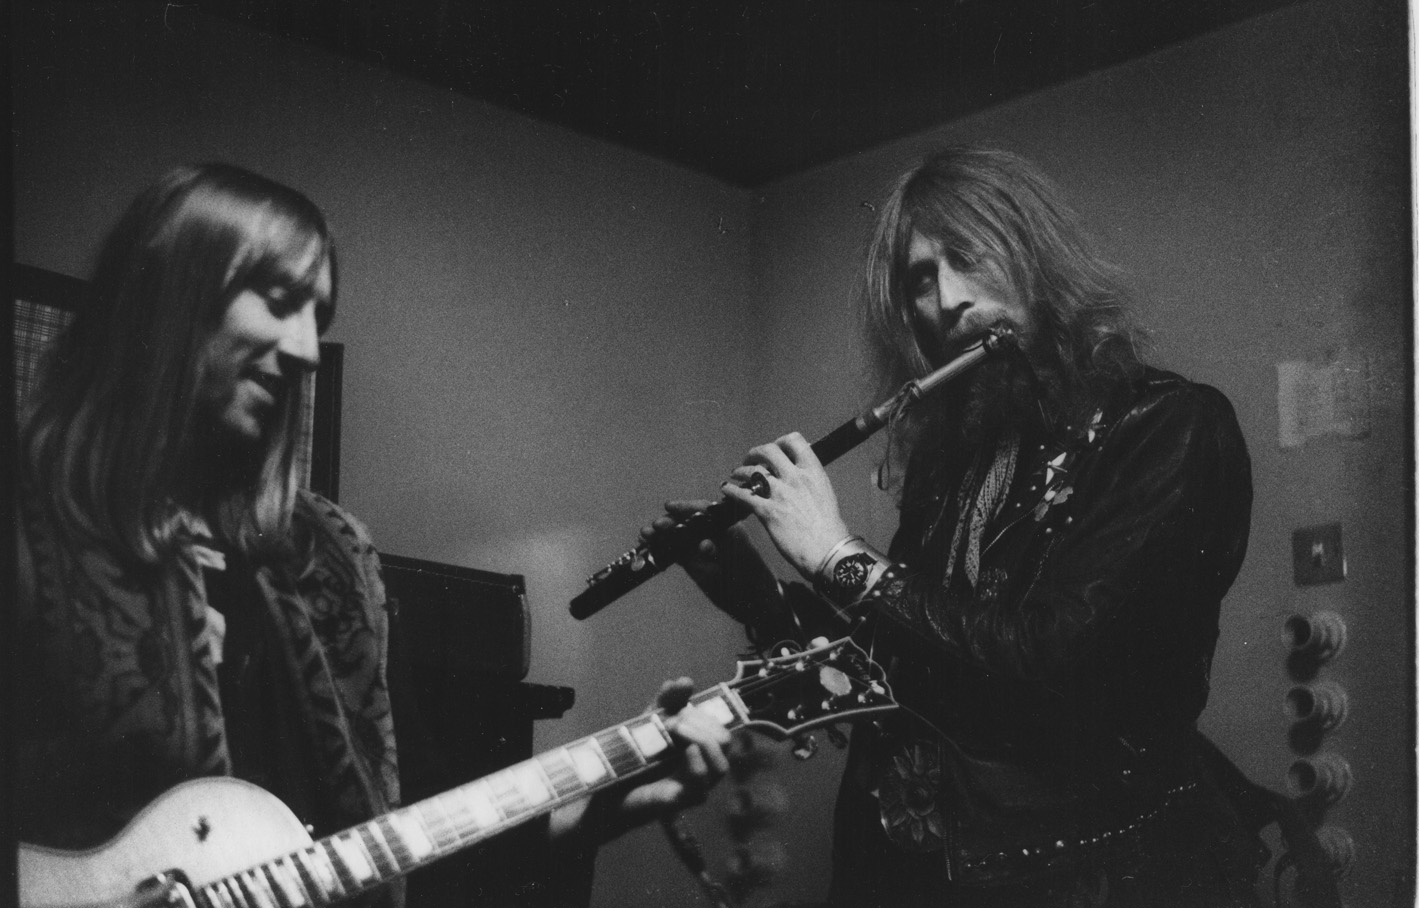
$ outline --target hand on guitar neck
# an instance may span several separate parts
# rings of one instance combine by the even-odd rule
[[[75,853],[21,843],[17,859],[20,908],[142,908],[177,905],[186,908],[305,908],[335,903],[467,847],[477,845],[531,819],[595,797],[614,798],[624,780],[659,772],[670,773],[611,802],[624,819],[645,819],[703,798],[705,785],[723,772],[719,743],[729,731],[751,727],[781,739],[823,725],[874,715],[896,708],[881,669],[847,638],[799,652],[786,646],[775,659],[741,662],[736,678],[690,696],[686,682],[675,682],[663,692],[660,708],[498,772],[314,842],[294,814],[275,797],[248,782],[226,777],[199,778],[174,787],[145,808],[119,835],[98,848]]]
[[[730,769],[724,750],[730,739],[730,730],[706,711],[688,704],[695,688],[688,677],[663,684],[654,707],[666,715],[665,728],[679,749],[679,758],[665,761],[660,767],[665,776],[630,788],[615,786],[586,799],[579,799],[554,811],[550,816],[549,833],[554,840],[572,836],[588,837],[601,844],[651,819],[703,803],[708,792]]]

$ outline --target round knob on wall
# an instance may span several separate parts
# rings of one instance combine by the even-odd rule
[[[1316,801],[1327,805],[1336,803],[1348,793],[1352,783],[1351,767],[1344,757],[1334,753],[1324,753],[1315,756],[1301,758],[1293,762],[1287,772],[1287,783],[1289,791],[1299,799]]]
[[[1318,829],[1316,834],[1327,864],[1338,878],[1348,875],[1354,862],[1356,846],[1350,834],[1343,827],[1327,825]]]
[[[1315,725],[1324,731],[1330,731],[1340,726],[1346,718],[1349,707],[1349,698],[1344,688],[1336,682],[1328,680],[1310,684],[1294,685],[1287,693],[1284,700],[1284,711],[1295,722]]]
[[[1322,610],[1308,614],[1293,614],[1284,620],[1282,637],[1294,654],[1313,658],[1319,662],[1326,662],[1336,657],[1345,647],[1347,635],[1346,623],[1338,613],[1328,610]]]

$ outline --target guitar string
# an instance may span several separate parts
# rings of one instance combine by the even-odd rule
[[[308,845],[287,854],[284,854],[245,870],[221,878],[200,888],[205,891],[210,890],[215,892],[215,887],[222,884],[239,886],[241,891],[246,892],[247,888],[241,877],[243,873],[260,871],[274,878],[274,873],[268,869],[284,860],[297,866],[294,862],[300,853],[309,851],[318,850],[324,853],[325,857],[338,867],[339,863],[334,859],[341,857],[337,852],[332,859],[333,842],[339,835],[352,833],[357,834],[367,827],[376,829],[379,822],[389,815],[385,815],[354,826],[349,829],[315,841]],[[742,690],[752,695],[759,693],[768,688],[773,688],[782,684],[786,674],[797,674],[801,669],[789,667],[781,670],[781,675],[754,676],[736,681],[725,682],[724,686],[737,693]],[[550,801],[538,806],[538,811],[531,811],[522,816],[516,818],[520,823],[530,819],[550,804],[554,806],[562,801],[587,795],[603,785],[635,774],[627,772],[626,776],[614,776],[610,779],[590,785],[578,792],[568,795],[557,794],[555,786],[551,789],[554,796]],[[872,669],[877,668],[881,671],[872,660],[860,651],[846,648],[846,655],[850,661],[858,661],[853,659],[854,654],[859,655],[866,664],[852,666],[856,669],[867,669],[857,680],[861,685],[864,677],[869,679],[869,690],[872,683],[881,683],[878,679],[872,678]],[[350,868],[346,866],[345,871],[355,883],[357,888],[351,891],[341,880],[342,888],[347,890],[347,894],[365,889],[377,882],[391,878],[376,866],[372,866],[375,875],[365,881],[358,880]],[[391,852],[392,861],[397,876],[423,864],[424,860],[420,858],[415,858],[410,862],[404,862]],[[436,845],[435,857],[441,857],[453,851],[473,843],[455,842],[456,847],[451,849],[448,845]],[[447,792],[407,806],[403,809],[416,808],[427,801],[431,801],[451,795],[456,791],[466,786],[459,786]],[[795,653],[778,658],[791,664],[802,661],[808,653]],[[500,771],[507,772],[512,770],[521,765],[530,765],[538,761],[538,756]],[[508,820],[515,818],[509,815],[494,826],[478,830],[478,832],[486,832],[498,827]],[[712,695],[717,692],[717,688],[711,688],[698,696],[705,696]],[[879,695],[884,697],[889,705],[893,702],[885,692]],[[657,710],[652,714],[660,716],[666,715],[665,710]],[[613,726],[604,731],[625,727],[631,723],[625,723],[620,726]],[[371,865],[377,865],[379,861],[371,854]],[[604,732],[600,732],[582,740],[594,739]],[[751,720],[741,719],[742,725],[749,725]],[[456,839],[463,839],[462,834],[455,832]],[[467,784],[471,785],[483,780],[476,780]],[[316,881],[319,888],[325,888]],[[422,819],[424,811],[419,811]],[[826,660],[815,660],[821,663]],[[915,710],[907,710],[915,714]],[[365,846],[362,839],[361,846]],[[443,854],[436,853],[443,850]],[[309,889],[308,885],[302,887]],[[844,655],[841,651],[838,655]],[[646,755],[642,754],[643,760]]]

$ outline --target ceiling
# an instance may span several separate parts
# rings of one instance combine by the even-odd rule
[[[753,186],[892,140],[1009,99],[1116,64],[1233,22],[1288,5],[1292,0],[730,0],[198,0],[198,5],[217,15],[364,60],[701,171],[740,186]]]

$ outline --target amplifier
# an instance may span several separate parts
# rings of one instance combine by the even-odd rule
[[[519,680],[528,675],[530,655],[530,630],[524,578],[516,574],[503,574],[394,555],[380,554],[387,596],[398,613],[411,661],[445,675],[481,674]]]
[[[426,797],[532,757],[533,721],[560,718],[575,702],[572,688],[528,683],[530,632],[524,578],[393,555],[382,555],[383,576],[393,615],[389,679],[398,742],[402,794],[406,803]],[[586,849],[549,850],[543,821],[513,830],[473,849],[462,851],[409,876],[408,904],[425,908],[571,908],[590,904],[594,851]]]

